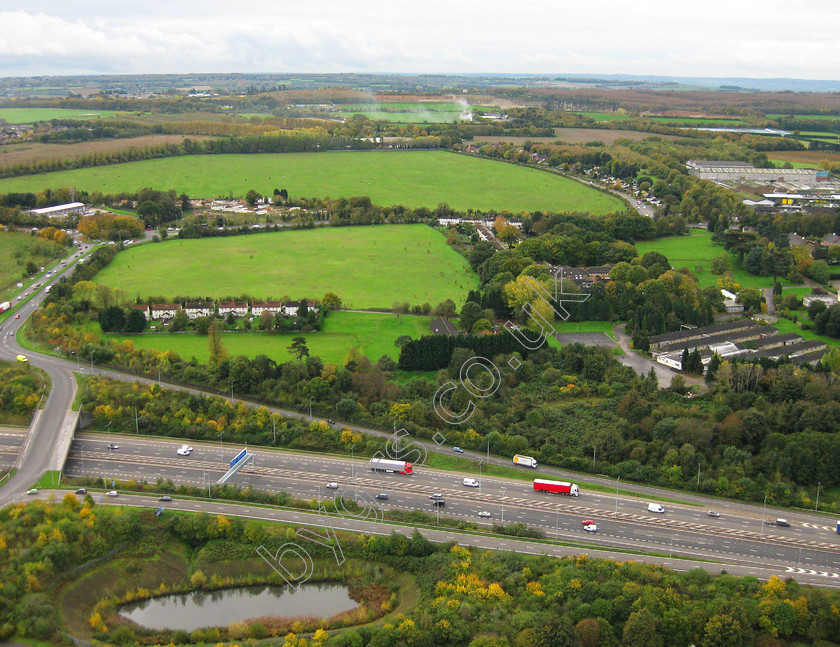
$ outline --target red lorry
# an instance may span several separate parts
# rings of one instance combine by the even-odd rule
[[[573,483],[539,479],[533,481],[534,490],[537,492],[547,492],[572,496],[579,497],[579,486]]]

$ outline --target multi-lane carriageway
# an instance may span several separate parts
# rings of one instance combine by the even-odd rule
[[[298,499],[347,497],[376,509],[423,510],[474,522],[486,529],[495,522],[519,522],[542,529],[549,539],[586,543],[596,548],[620,552],[635,551],[759,567],[775,566],[782,572],[817,576],[830,580],[840,575],[840,535],[818,517],[808,522],[793,522],[789,528],[764,525],[762,519],[776,519],[777,511],[726,502],[719,507],[721,518],[709,518],[704,507],[665,503],[666,514],[649,514],[646,499],[584,490],[579,498],[533,492],[531,481],[483,477],[480,488],[463,487],[461,474],[420,467],[410,476],[373,472],[367,468],[367,460],[253,448],[257,465],[238,474],[237,485],[268,491],[286,490]],[[214,483],[240,448],[229,445],[193,443],[195,450],[187,458],[175,454],[181,440],[124,436],[109,439],[119,445],[118,451],[108,450],[109,438],[100,434],[80,433],[74,441],[65,470],[68,476],[101,476],[107,479],[149,481],[161,478],[201,487]],[[430,506],[430,494],[441,493],[447,503],[443,510]],[[581,520],[592,519],[598,524],[598,533],[583,533]],[[328,481],[340,484],[337,492],[325,488]],[[379,492],[388,494],[386,502],[374,499]],[[479,511],[490,512],[490,519],[477,517]]]

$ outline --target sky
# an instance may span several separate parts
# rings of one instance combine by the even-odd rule
[[[0,76],[230,72],[287,73],[291,72],[617,74],[770,78],[840,79],[837,63],[840,47],[835,27],[840,23],[840,1],[812,0],[807,3],[772,0],[705,0],[698,2],[652,0],[642,3],[612,0],[424,0],[409,3],[404,0],[167,0],[31,0],[25,3],[0,0]]]

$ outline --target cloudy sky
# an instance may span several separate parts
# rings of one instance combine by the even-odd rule
[[[30,0],[27,4],[0,0],[0,76],[130,73],[243,72],[582,73],[733,77],[838,79],[840,1],[815,0],[805,3],[776,0],[651,0],[641,3],[612,0],[422,0],[410,3],[403,0],[134,0]]]

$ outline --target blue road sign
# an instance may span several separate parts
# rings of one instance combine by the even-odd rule
[[[243,459],[244,459],[247,453],[247,449],[243,449],[235,458],[231,460],[229,465],[231,469],[232,468],[239,462]]]
[[[157,509],[155,514],[156,516],[157,517],[161,515],[164,511],[164,508],[162,507]]]

